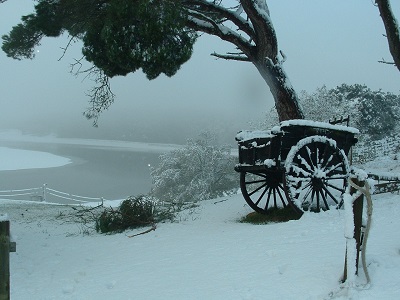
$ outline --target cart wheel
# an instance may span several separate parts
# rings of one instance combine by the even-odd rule
[[[242,193],[249,206],[257,212],[264,214],[268,214],[268,209],[273,208],[281,208],[286,207],[289,203],[287,199],[283,184],[283,172],[272,172],[265,170],[267,171],[241,172],[240,175],[240,185]]]
[[[285,162],[286,178],[286,186],[289,197],[295,206],[304,211],[310,210],[313,211],[328,210],[330,206],[335,205],[339,208],[343,202],[342,197],[346,188],[349,171],[349,166],[348,161],[343,151],[338,149],[334,140],[320,136],[312,136],[300,140],[296,146],[292,147],[288,154]]]

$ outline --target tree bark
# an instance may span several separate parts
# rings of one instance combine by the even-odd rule
[[[254,64],[265,81],[269,87],[275,101],[275,105],[278,115],[280,121],[295,119],[303,119],[304,117],[303,113],[299,104],[297,95],[290,82],[280,62],[274,64],[270,59],[266,59],[261,62],[254,62]]]
[[[400,37],[398,24],[396,19],[394,16],[390,6],[389,0],[375,0],[375,2],[379,8],[380,14],[384,24],[390,52],[394,60],[394,63],[400,72]]]

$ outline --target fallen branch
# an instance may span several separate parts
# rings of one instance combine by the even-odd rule
[[[154,223],[151,228],[142,232],[128,236],[126,237],[130,238],[141,235],[146,234],[152,231],[155,231],[157,227],[156,223],[155,225]]]

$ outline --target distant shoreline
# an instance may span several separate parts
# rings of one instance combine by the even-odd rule
[[[60,138],[52,135],[46,136],[38,136],[22,134],[20,131],[5,131],[0,133],[0,141],[16,143],[32,143],[47,144],[70,145],[75,145],[91,147],[99,149],[105,149],[116,150],[120,149],[126,151],[144,152],[151,153],[160,153],[160,154],[174,150],[182,147],[182,145],[174,144],[150,143],[113,140],[90,139],[70,138]]]

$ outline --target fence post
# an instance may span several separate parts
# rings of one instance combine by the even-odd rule
[[[10,242],[10,224],[8,220],[0,220],[0,300],[10,300],[10,275],[9,264]]]
[[[47,184],[45,184],[47,183],[43,184],[42,191],[42,201],[46,202],[46,190]]]
[[[362,238],[361,231],[362,233],[362,223],[363,205],[363,201],[364,195],[361,193],[359,197],[355,199],[352,206],[353,210],[354,222],[354,238],[356,242],[356,268],[355,275],[358,275],[359,256],[361,248]],[[347,248],[346,250],[344,272],[342,281],[345,282],[347,279]],[[365,181],[360,181],[356,178],[352,178],[353,182],[360,187],[364,187]],[[350,195],[356,194],[357,190],[352,186],[350,186]]]

